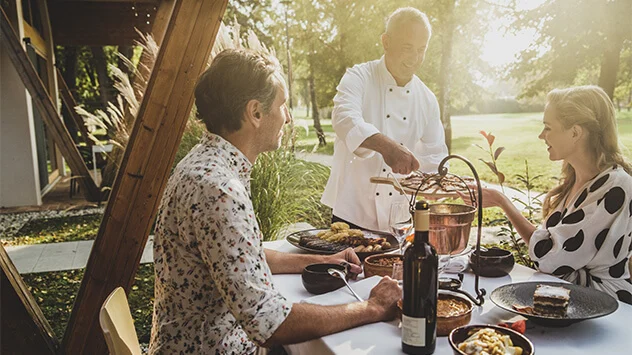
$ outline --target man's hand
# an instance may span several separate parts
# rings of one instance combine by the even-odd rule
[[[362,271],[361,263],[359,258],[355,252],[352,248],[348,248],[340,252],[330,256],[325,256],[325,262],[330,263],[339,264],[344,262],[348,263],[350,267],[349,270],[353,279],[355,279]]]
[[[397,301],[402,298],[402,289],[398,286],[398,282],[385,275],[371,291],[368,301],[370,305],[376,309],[381,316],[381,321],[388,321],[394,319],[397,314]]]
[[[420,168],[420,164],[416,157],[405,146],[394,143],[382,153],[385,163],[392,169],[394,173],[403,174],[408,174]]]

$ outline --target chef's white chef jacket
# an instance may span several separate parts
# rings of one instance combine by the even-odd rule
[[[386,67],[384,57],[380,59],[357,65],[347,70],[337,88],[332,115],[332,125],[336,134],[332,170],[321,201],[332,208],[334,215],[367,229],[385,231],[389,231],[389,212],[392,201],[405,201],[405,197],[389,185],[370,183],[370,177],[386,177],[392,170],[384,161],[382,155],[372,150],[360,147],[361,143],[374,134],[381,133],[407,147],[420,161],[420,170],[427,172],[436,172],[439,162],[448,155],[437,99],[431,91],[416,75],[403,87],[399,87]]]

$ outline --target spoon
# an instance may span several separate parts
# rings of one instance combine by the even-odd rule
[[[335,277],[342,279],[345,284],[358,301],[363,302],[363,299],[353,290],[349,284],[346,279],[346,274],[340,270],[333,268],[329,268],[328,271],[329,274]]]

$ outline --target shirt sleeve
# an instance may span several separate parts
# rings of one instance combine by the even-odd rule
[[[590,283],[586,276],[591,276],[593,280],[614,279],[629,277],[626,263],[631,242],[629,216],[632,211],[630,203],[630,186],[623,187],[612,181],[594,189],[596,183],[600,183],[598,179],[587,186],[567,208],[553,212],[532,235],[529,244],[529,255],[540,271],[558,276],[570,281],[586,285]],[[613,176],[611,180],[616,180]]]
[[[191,197],[191,203],[189,220],[193,222],[195,235],[203,261],[208,265],[212,278],[229,310],[252,341],[260,345],[266,341],[289,315],[292,304],[274,288],[269,267],[266,261],[259,229],[250,199],[244,187],[236,178],[226,182],[220,186],[214,185],[200,186]]]
[[[448,154],[447,147],[445,141],[445,135],[443,125],[440,118],[440,112],[438,103],[436,97],[430,92],[431,98],[428,100],[430,105],[420,141],[415,145],[414,152],[420,163],[420,170],[424,172],[431,173],[436,172],[439,164]]]
[[[349,151],[361,158],[370,158],[375,152],[372,150],[359,147],[366,139],[380,132],[375,126],[365,121],[362,114],[362,103],[364,91],[365,81],[360,68],[355,67],[347,70],[337,88],[337,93],[334,98],[334,108],[332,114],[332,125],[336,134],[345,144]]]

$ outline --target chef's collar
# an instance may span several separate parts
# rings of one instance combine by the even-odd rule
[[[387,85],[391,85],[397,87],[398,87],[397,83],[393,76],[392,75],[388,70],[385,63],[385,56],[383,55],[380,59],[379,64],[380,72],[385,81]],[[412,88],[413,83],[413,79],[415,75],[414,73],[413,76],[409,82],[403,86],[403,88],[410,89]]]

